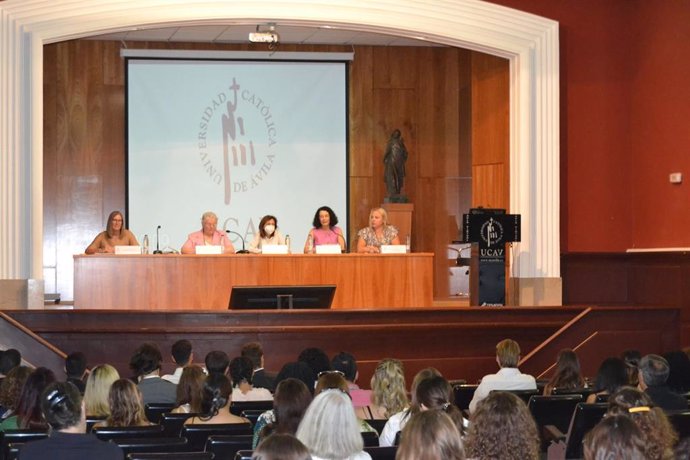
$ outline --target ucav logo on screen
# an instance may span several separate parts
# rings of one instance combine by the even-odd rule
[[[275,160],[275,153],[271,150],[277,143],[277,132],[270,107],[259,94],[247,89],[243,89],[234,77],[227,90],[216,94],[204,109],[199,123],[198,142],[199,154],[203,169],[213,183],[223,186],[225,204],[229,205],[233,194],[246,192],[259,187],[269,174]]]

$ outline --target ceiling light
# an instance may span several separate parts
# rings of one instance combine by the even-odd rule
[[[253,43],[278,43],[279,39],[279,35],[275,30],[275,24],[268,24],[266,30],[261,30],[261,26],[257,24],[256,32],[249,32],[249,41]]]

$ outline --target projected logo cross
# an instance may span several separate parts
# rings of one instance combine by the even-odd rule
[[[237,94],[240,87],[233,78],[233,83],[230,87],[232,97],[232,101],[228,100],[226,105],[227,109],[227,113],[223,114],[221,118],[222,123],[223,153],[225,185],[225,204],[230,204],[232,189],[232,184],[230,172],[230,165],[229,150],[232,150],[232,167],[247,166],[247,149],[244,143],[237,144],[237,132],[239,127],[239,134],[244,137],[245,136],[244,119],[235,115],[237,107]],[[249,150],[250,152],[249,165],[254,166],[256,161],[253,142],[249,139]]]

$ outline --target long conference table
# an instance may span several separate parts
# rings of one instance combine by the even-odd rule
[[[336,285],[336,290],[331,309],[383,309],[431,307],[433,298],[433,253],[411,253],[407,254],[343,254],[331,255],[319,254],[265,255],[244,254],[226,255],[74,255],[74,309],[167,310],[227,310],[232,286]]]

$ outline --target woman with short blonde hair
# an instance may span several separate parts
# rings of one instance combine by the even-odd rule
[[[370,211],[369,220],[369,225],[358,232],[357,253],[380,253],[381,245],[396,245],[401,243],[398,235],[398,229],[391,225],[388,225],[387,213],[385,209],[381,208],[375,208]]]

